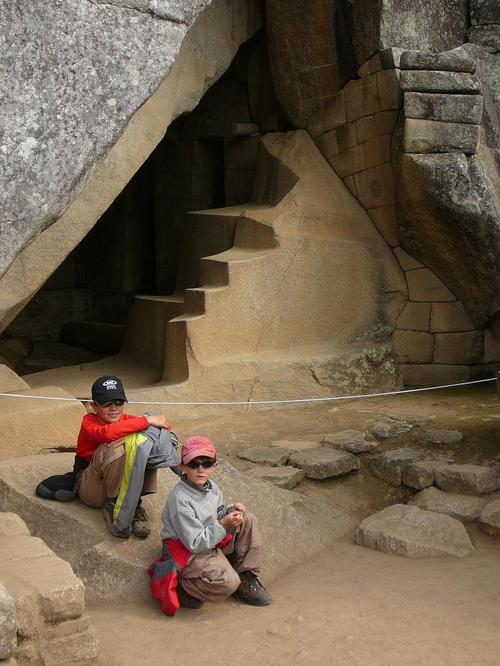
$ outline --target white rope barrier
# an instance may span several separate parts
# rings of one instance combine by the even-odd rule
[[[465,386],[475,385],[483,383],[496,381],[495,377],[473,381],[435,386],[410,389],[405,389],[397,391],[350,395],[344,396],[335,396],[315,398],[288,399],[278,400],[234,401],[215,401],[211,402],[183,401],[150,401],[130,400],[128,404],[154,405],[171,406],[237,406],[260,405],[295,404],[328,402],[346,400],[361,399],[399,395]],[[69,401],[73,402],[88,403],[93,401],[88,398],[68,398],[49,396],[42,396],[12,393],[0,393],[0,397],[21,398],[41,400]]]

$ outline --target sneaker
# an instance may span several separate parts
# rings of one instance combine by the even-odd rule
[[[250,605],[257,606],[264,606],[268,605],[272,602],[272,598],[265,588],[254,573],[250,571],[247,571],[240,574],[240,584],[234,595],[236,597]]]
[[[183,588],[179,582],[177,588],[177,593],[179,601],[181,607],[185,608],[194,609],[198,609],[202,607],[204,603],[204,601],[194,597],[186,592]]]
[[[134,516],[131,523],[132,532],[134,536],[140,539],[144,539],[148,537],[151,531],[148,521],[148,517],[145,510],[139,502],[136,508]]]
[[[108,530],[114,537],[127,539],[130,534],[130,529],[121,530],[117,529],[114,523],[113,515],[114,511],[115,504],[111,500],[107,499],[102,509],[102,511]]]

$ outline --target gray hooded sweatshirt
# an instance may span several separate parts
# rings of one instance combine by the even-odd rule
[[[226,530],[219,521],[227,514],[229,507],[224,505],[222,492],[213,481],[208,481],[203,488],[196,487],[183,478],[172,490],[165,505],[162,515],[163,528],[161,532],[162,541],[169,538],[179,539],[189,551],[195,554],[206,552],[214,548],[226,535]]]

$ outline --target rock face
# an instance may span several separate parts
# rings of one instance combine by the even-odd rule
[[[371,450],[378,446],[378,442],[369,441],[365,439],[365,435],[363,431],[352,430],[348,430],[337,433],[325,435],[322,439],[322,443],[329,447],[340,450],[346,451],[353,454],[357,454]]]
[[[386,451],[379,454],[372,456],[368,459],[368,470],[375,476],[395,486],[401,486],[403,475],[410,464],[414,462],[418,457],[418,453],[412,449],[404,448]]]
[[[12,3],[3,2],[1,33],[3,65],[13,78],[4,81],[4,151],[10,155],[2,204],[6,225],[2,238],[0,261],[0,275],[4,274],[12,259],[34,234],[41,231],[59,216],[78,191],[97,158],[107,151],[137,108],[146,101],[173,65],[189,26],[209,1],[198,0],[180,4],[166,0],[159,3],[125,3],[117,2],[84,4],[71,0],[65,3],[30,3],[20,16]],[[44,60],[39,57],[38,47],[44,42]],[[61,81],[71,82],[61,95]],[[16,189],[23,182],[23,197],[19,196]],[[156,13],[153,5],[161,7]]]
[[[437,486],[447,492],[452,492],[470,494],[484,494],[493,492],[499,487],[498,479],[495,470],[489,467],[469,464],[461,465],[454,464],[441,467],[435,470],[434,479]]]
[[[436,488],[433,487],[425,489],[418,493],[410,500],[409,504],[420,508],[426,510],[444,514],[462,521],[473,521],[478,519],[488,500],[484,498],[467,495],[462,495],[444,492]]]
[[[463,557],[472,552],[473,548],[464,526],[458,521],[447,516],[422,510],[418,507],[395,504],[363,520],[356,533],[355,540],[359,544],[388,553],[413,558],[423,557],[450,556]]]
[[[337,451],[325,448],[319,448],[306,451],[293,453],[289,457],[289,464],[304,470],[307,477],[314,479],[325,479],[344,475],[352,471],[360,469],[360,462],[358,458],[352,454],[341,451]]]

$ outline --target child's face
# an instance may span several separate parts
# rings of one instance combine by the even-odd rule
[[[189,464],[181,464],[181,468],[182,472],[186,477],[189,482],[198,487],[203,487],[210,478],[217,467],[215,460],[202,456],[193,459]],[[202,463],[213,463],[213,465],[207,468],[202,466]],[[191,464],[193,467],[196,463],[196,468],[190,467]]]
[[[93,409],[101,422],[106,423],[114,423],[119,421],[124,411],[125,403],[117,400],[101,405],[95,402],[91,403]]]

